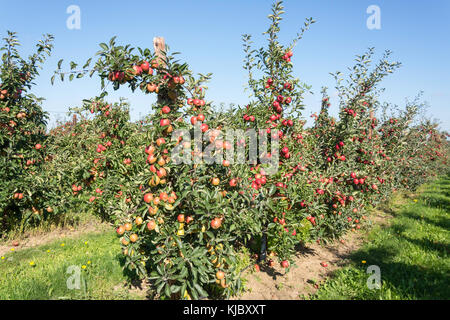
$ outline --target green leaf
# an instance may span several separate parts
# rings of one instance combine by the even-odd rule
[[[180,292],[181,290],[181,295],[184,296],[185,290],[186,292],[187,284],[186,282],[183,282],[182,286],[181,284],[181,288]]]
[[[157,293],[160,294],[161,292],[161,291],[165,285],[165,282],[162,282],[157,288]]]
[[[194,286],[198,292],[202,297],[208,297],[208,294],[207,293],[199,284],[195,283]]]
[[[89,58],[83,67],[83,69],[84,69],[89,66],[90,62],[91,62],[92,58]]]
[[[176,285],[172,285],[170,288],[170,290],[172,293],[176,293],[180,291],[181,287]]]
[[[196,290],[192,284],[190,282],[189,286],[191,290],[191,294],[194,299],[197,300],[199,299],[198,294]]]
[[[166,285],[165,288],[165,295],[168,297],[172,296],[171,295],[171,291],[169,285]]]

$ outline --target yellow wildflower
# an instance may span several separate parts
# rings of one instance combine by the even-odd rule
[[[82,269],[86,269],[86,265],[82,265]]]

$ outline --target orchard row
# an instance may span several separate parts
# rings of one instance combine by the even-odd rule
[[[401,110],[390,109],[380,103],[377,94],[381,80],[401,65],[390,60],[388,51],[376,66],[371,67],[372,49],[357,59],[348,83],[344,87],[336,75],[339,98],[339,117],[329,116],[329,98],[324,88],[321,108],[311,127],[306,127],[301,115],[304,92],[310,89],[292,74],[293,47],[313,21],[308,19],[298,37],[287,47],[277,41],[283,6],[277,2],[270,17],[272,22],[266,33],[269,46],[256,50],[251,48],[251,36],[244,36],[245,64],[253,97],[246,106],[218,112],[207,99],[205,84],[211,75],[194,76],[187,66],[164,50],[134,48],[117,44],[114,37],[108,44],[102,43],[95,62],[90,59],[84,64],[81,72],[75,71],[78,63],[70,62],[71,72],[63,72],[61,60],[55,76],[72,79],[98,75],[102,85],[102,94],[84,101],[82,107],[73,109],[74,119],[47,132],[46,125],[47,116],[36,97],[29,92],[38,69],[52,49],[52,37],[48,36],[39,42],[36,54],[25,60],[18,55],[16,36],[11,32],[6,39],[2,57],[0,93],[0,152],[2,188],[0,192],[0,231],[5,233],[19,225],[32,225],[72,212],[89,211],[110,222],[116,230],[126,261],[125,267],[150,280],[155,297],[175,299],[224,296],[234,294],[239,290],[242,267],[237,263],[241,246],[249,247],[258,261],[272,266],[277,261],[289,271],[296,245],[310,241],[322,242],[337,239],[346,232],[360,229],[369,209],[388,199],[398,189],[413,190],[422,183],[448,170],[448,134],[439,131],[435,123],[417,117],[421,111],[421,101],[414,101]],[[206,144],[215,143],[214,155],[222,154],[234,144],[220,133],[227,129],[263,129],[272,137],[265,142],[268,151],[275,138],[281,147],[277,173],[268,175],[269,165],[260,161],[254,164],[234,164],[226,159],[220,163],[174,164],[174,149],[201,157]],[[131,123],[127,102],[111,103],[106,101],[108,84],[117,89],[122,86],[157,96],[157,101],[143,120]],[[175,132],[181,129],[193,133],[196,125],[207,137],[200,148]],[[272,158],[271,152],[262,153],[259,158]],[[237,141],[246,146],[247,157],[249,141]]]

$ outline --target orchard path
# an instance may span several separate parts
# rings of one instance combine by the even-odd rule
[[[333,271],[345,265],[348,261],[348,256],[354,251],[361,247],[365,240],[367,231],[362,229],[355,232],[349,232],[343,239],[332,244],[320,245],[316,243],[310,244],[298,251],[295,259],[295,264],[286,275],[285,272],[277,262],[273,268],[262,264],[258,273],[254,268],[250,268],[242,275],[247,281],[244,287],[248,290],[241,295],[232,299],[249,300],[289,300],[302,299],[315,292],[320,284],[328,278]],[[387,212],[379,210],[373,210],[369,216],[367,221],[367,225],[387,225],[392,217]],[[322,262],[326,263],[326,267],[322,266]]]

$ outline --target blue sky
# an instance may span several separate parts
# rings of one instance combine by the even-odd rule
[[[118,42],[151,48],[153,36],[164,36],[172,51],[179,51],[183,60],[187,61],[194,72],[204,73],[213,72],[213,78],[209,85],[208,98],[216,103],[233,103],[243,105],[249,100],[244,90],[246,76],[242,66],[243,57],[241,35],[245,33],[253,34],[256,47],[264,44],[261,33],[267,29],[268,21],[266,17],[269,13],[272,1],[264,0],[239,0],[99,1],[62,0],[54,1],[0,1],[0,34],[3,38],[8,30],[17,31],[22,45],[22,52],[27,55],[44,32],[55,35],[55,48],[33,90],[34,94],[47,98],[42,107],[51,113],[51,124],[58,118],[63,118],[69,106],[79,106],[82,99],[92,97],[99,93],[100,85],[98,79],[50,84],[50,78],[60,58],[84,62],[98,50],[98,43],[106,41],[117,34]],[[379,56],[386,49],[392,50],[394,59],[402,62],[403,66],[383,82],[382,86],[386,88],[381,101],[388,101],[403,106],[406,98],[413,99],[419,91],[424,90],[423,99],[430,105],[428,112],[441,122],[444,129],[450,130],[450,110],[448,102],[450,98],[450,43],[448,39],[450,28],[450,2],[445,0],[416,1],[346,0],[285,0],[285,11],[280,40],[287,45],[300,29],[306,17],[312,17],[317,21],[306,34],[295,49],[293,58],[295,75],[313,87],[314,95],[305,96],[306,108],[304,112],[305,117],[318,110],[320,103],[320,87],[327,86],[333,94],[334,82],[329,73],[339,70],[345,72],[353,63],[354,56],[373,46]],[[154,99],[139,92],[132,94],[126,88],[111,94],[109,100],[117,100],[122,96],[128,98],[131,104],[133,121],[147,113]],[[381,10],[381,30],[369,30],[366,26],[367,15],[366,10],[369,5],[378,5]],[[74,4],[81,8],[81,30],[69,30],[66,26],[67,8]],[[336,99],[332,98],[332,112],[336,112]]]

